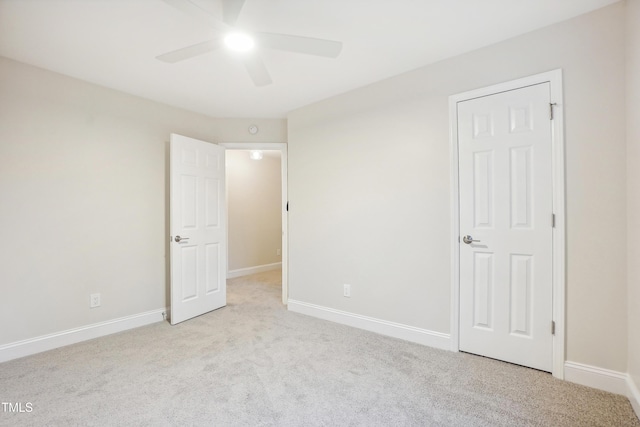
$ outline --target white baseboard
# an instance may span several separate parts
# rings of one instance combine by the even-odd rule
[[[574,362],[566,361],[564,367],[564,379],[568,381],[598,389],[617,394],[627,395],[628,387],[627,385],[628,375],[624,373]]]
[[[637,385],[634,381],[631,376],[627,376],[627,385],[628,391],[627,395],[636,414],[640,419],[640,391]]]
[[[169,314],[169,309],[158,309],[146,312],[76,328],[16,342],[0,346],[0,362],[4,362],[26,356],[96,338],[154,323],[163,320],[163,313]]]
[[[564,365],[564,379],[571,382],[628,397],[636,415],[640,419],[640,392],[637,386],[629,374],[588,365],[575,362],[566,361]]]
[[[248,275],[269,271],[279,269],[282,267],[282,262],[277,262],[279,263],[275,263],[257,266],[238,269],[233,270],[229,270],[227,274],[227,279],[230,279]]]
[[[450,335],[444,333],[436,332],[411,326],[369,317],[308,303],[289,299],[288,302],[288,310],[318,318],[385,335],[444,350],[450,350]]]

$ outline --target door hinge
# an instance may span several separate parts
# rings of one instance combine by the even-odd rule
[[[556,103],[550,103],[549,106],[549,114],[550,120],[553,120],[554,118],[554,109],[553,107],[558,104]]]
[[[551,331],[552,335],[555,335],[555,321],[552,321],[551,324]]]
[[[552,213],[551,216],[551,224],[552,228],[555,228],[556,224],[556,219],[555,214]]]

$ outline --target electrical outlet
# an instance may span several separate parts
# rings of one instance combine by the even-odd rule
[[[281,249],[278,248],[276,251],[276,255],[279,256],[281,256]]]
[[[350,297],[351,295],[351,285],[349,284],[344,284],[343,287],[343,296],[346,297]]]
[[[90,299],[90,308],[92,308],[99,307],[101,304],[101,297],[100,293],[94,293],[96,294],[91,294]]]

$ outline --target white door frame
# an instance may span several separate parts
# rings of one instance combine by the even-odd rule
[[[565,268],[565,176],[564,143],[562,69],[547,72],[515,80],[450,96],[449,101],[451,176],[451,205],[452,219],[451,236],[452,260],[451,271],[452,277],[451,300],[451,350],[459,352],[460,261],[459,246],[459,168],[457,122],[457,103],[468,100],[546,82],[550,83],[550,98],[553,105],[552,138],[553,208],[555,216],[555,225],[552,242],[553,261],[553,293],[553,320],[555,324],[555,334],[553,338],[553,362],[552,375],[560,379],[564,379],[565,343],[565,297],[566,291]]]
[[[281,161],[282,208],[282,250],[281,254],[282,260],[282,301],[286,306],[288,302],[288,215],[287,208],[288,196],[287,163],[287,143],[244,142],[222,142],[217,145],[223,146],[227,149],[240,150],[267,150],[280,151]]]

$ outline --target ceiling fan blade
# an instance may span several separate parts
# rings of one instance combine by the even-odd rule
[[[331,58],[336,58],[340,53],[342,49],[342,42],[284,34],[264,33],[255,33],[255,36],[260,46],[280,50]]]
[[[236,22],[244,5],[245,0],[223,0],[222,5],[223,9],[223,21],[227,24],[231,26],[235,25]]]
[[[218,39],[214,39],[179,49],[157,56],[156,59],[169,63],[174,63],[210,52],[219,48],[220,44]]]
[[[272,83],[270,75],[262,59],[257,55],[250,55],[243,58],[244,65],[249,75],[255,86],[259,87],[268,85]]]
[[[162,0],[167,4],[181,11],[204,24],[213,29],[220,30],[226,30],[227,26],[216,17],[210,14],[205,10],[188,0]]]

